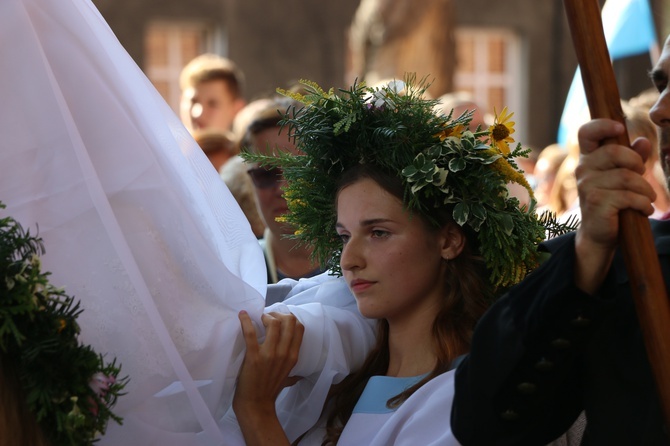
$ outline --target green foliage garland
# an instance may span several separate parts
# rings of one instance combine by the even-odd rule
[[[400,177],[405,185],[405,206],[431,219],[432,208],[447,207],[458,224],[472,229],[477,235],[480,248],[490,272],[491,283],[500,291],[518,282],[539,263],[537,245],[546,238],[548,229],[552,234],[570,231],[575,226],[559,226],[551,215],[537,216],[534,198],[528,208],[520,208],[519,201],[508,193],[507,184],[513,182],[523,185],[532,197],[532,191],[513,158],[527,156],[529,149],[523,149],[520,144],[509,151],[513,122],[506,122],[512,115],[503,110],[500,120],[488,129],[468,130],[472,113],[453,118],[435,112],[437,101],[424,99],[427,83],[408,76],[404,82],[394,81],[380,88],[368,88],[362,83],[353,85],[349,90],[326,91],[311,81],[301,81],[308,93],[304,95],[278,90],[305,105],[302,109],[286,109],[283,120],[302,155],[280,153],[275,156],[243,153],[247,160],[270,166],[281,166],[287,181],[284,192],[290,212],[283,219],[296,228],[295,238],[314,247],[315,259],[338,275],[341,242],[335,231],[336,215],[335,201],[337,182],[342,173],[356,164],[370,163],[382,170]]]
[[[3,217],[0,221],[0,357],[17,371],[28,409],[33,413],[47,439],[55,446],[66,445],[80,446],[93,444],[105,431],[109,418],[121,424],[122,419],[110,411],[129,378],[116,379],[121,370],[114,360],[109,364],[88,345],[83,345],[77,340],[80,329],[76,320],[83,310],[75,299],[49,283],[49,273],[41,271],[40,256],[44,251],[42,240],[32,235],[11,217]]]

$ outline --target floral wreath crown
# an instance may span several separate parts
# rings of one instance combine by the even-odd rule
[[[435,208],[450,208],[454,221],[462,227],[468,227],[477,234],[479,250],[488,268],[492,285],[499,291],[517,283],[539,264],[537,246],[547,236],[567,232],[572,226],[558,225],[551,214],[536,215],[534,198],[528,208],[520,208],[519,201],[508,194],[507,183],[514,182],[526,187],[532,199],[533,192],[513,158],[527,155],[531,149],[522,149],[519,143],[512,151],[509,146],[514,128],[506,108],[496,118],[494,125],[487,129],[468,130],[472,112],[454,118],[435,112],[438,101],[423,98],[428,84],[408,75],[404,81],[393,81],[379,88],[369,88],[363,83],[354,84],[349,90],[325,91],[313,82],[302,80],[306,95],[278,89],[279,93],[305,104],[302,109],[289,108],[281,121],[303,155],[278,154],[273,156],[245,153],[245,159],[265,165],[281,166],[286,182],[283,193],[290,211],[282,219],[297,229],[292,237],[314,247],[314,258],[337,275],[341,274],[340,266],[341,242],[335,230],[336,216],[335,199],[338,181],[343,172],[357,164],[368,163],[399,176],[403,181],[405,206],[429,218]]]
[[[103,434],[110,418],[120,424],[123,420],[110,411],[127,383],[128,378],[117,379],[121,369],[115,360],[108,363],[88,345],[81,344],[78,339],[80,329],[76,319],[82,311],[78,302],[48,282],[48,273],[41,272],[40,254],[44,252],[42,241],[25,230],[11,217],[0,218],[0,366],[15,371],[27,407],[34,415],[48,443],[55,446],[68,445],[91,445]],[[0,210],[5,207],[0,201]]]

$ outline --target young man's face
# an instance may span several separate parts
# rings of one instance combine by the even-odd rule
[[[190,126],[190,130],[194,130],[206,128],[216,128],[226,130],[231,130],[233,120],[238,111],[244,106],[244,101],[240,98],[235,98],[229,90],[228,86],[222,80],[211,80],[199,84],[183,92],[181,108],[181,118],[185,125]]]

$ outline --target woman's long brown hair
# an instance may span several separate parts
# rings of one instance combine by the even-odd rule
[[[389,407],[397,407],[423,385],[435,377],[449,370],[453,360],[468,351],[474,326],[486,309],[492,295],[492,289],[488,280],[488,273],[483,258],[477,254],[476,236],[466,231],[466,242],[465,247],[459,256],[448,262],[445,277],[446,290],[442,305],[433,322],[433,335],[436,360],[436,366],[426,377],[416,384],[388,401]],[[377,375],[386,375],[389,364],[389,327],[386,320],[379,320],[377,328],[377,336],[376,343],[361,369],[348,376],[340,383],[332,387],[324,410],[329,413],[323,445],[335,445],[370,377]],[[365,165],[361,165],[344,174],[340,182],[339,189],[365,178],[370,178],[387,191],[402,200],[404,191],[399,179],[395,176],[384,173]],[[430,216],[441,225],[454,224],[450,217],[450,209],[444,209]],[[435,230],[435,226],[429,224],[426,217],[415,212],[415,216],[422,219],[429,230]]]
[[[10,363],[4,355],[0,354],[0,446],[49,446],[49,442],[45,438],[34,414],[28,410],[27,405],[14,364]]]

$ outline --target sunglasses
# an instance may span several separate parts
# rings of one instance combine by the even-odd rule
[[[277,183],[283,179],[283,172],[281,168],[274,167],[268,169],[261,167],[256,168],[248,169],[248,174],[249,174],[255,187],[261,189],[265,189],[275,187]]]

